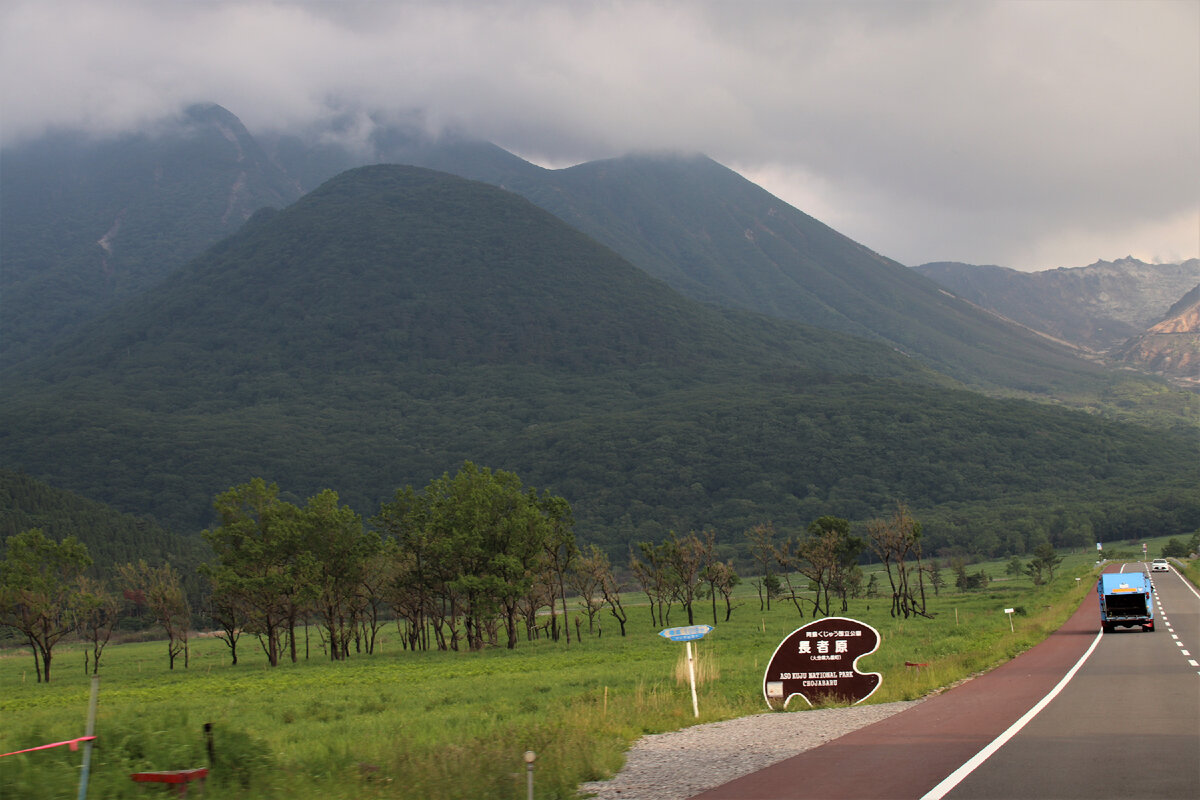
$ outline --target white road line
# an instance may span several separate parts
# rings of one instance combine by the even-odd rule
[[[998,737],[922,797],[921,800],[940,800],[970,774],[981,765],[1022,729],[1062,691],[1087,660],[1101,641],[1102,633],[1098,633],[1088,649],[1055,687],[1033,707]]]
[[[1193,659],[1189,659],[1189,664],[1194,667],[1200,667],[1200,663]]]
[[[1199,599],[1200,599],[1200,593],[1188,580],[1184,579],[1182,575],[1178,573],[1176,569],[1173,566],[1170,571],[1178,577],[1181,583]]]

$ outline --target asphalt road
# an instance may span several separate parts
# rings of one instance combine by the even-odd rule
[[[1148,633],[1127,629],[1100,636],[1098,604],[1093,592],[1064,626],[1038,646],[1002,666],[893,717],[696,796],[705,800],[894,800],[924,798],[1031,800],[1200,798],[1200,626],[1200,598],[1178,574],[1157,573],[1155,581],[1160,608],[1157,632]]]
[[[1006,744],[945,796],[953,800],[1009,799],[1138,798],[1197,800],[1200,790],[1200,596],[1176,573],[1154,573],[1158,623],[1155,633],[1123,628],[1102,636],[1097,648],[1063,691]],[[1124,570],[1141,568],[1135,563]]]

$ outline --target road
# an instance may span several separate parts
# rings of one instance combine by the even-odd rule
[[[945,796],[951,800],[1006,800],[1010,798],[1142,798],[1195,800],[1200,794],[1200,597],[1176,572],[1153,574],[1159,623],[1154,634],[1126,628],[1104,635],[1092,655],[1062,692],[998,751]]]
[[[1101,637],[1097,601],[1092,593],[1070,620],[1045,642],[1000,667],[898,715],[696,796],[698,800],[867,800],[999,798],[1021,800],[1200,798],[1200,595],[1175,572],[1155,576],[1160,627],[1153,633],[1122,629]]]

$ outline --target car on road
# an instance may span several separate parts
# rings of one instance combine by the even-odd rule
[[[1166,559],[1160,558],[1158,559],[1154,559],[1151,564],[1151,571],[1170,571],[1169,563]]]

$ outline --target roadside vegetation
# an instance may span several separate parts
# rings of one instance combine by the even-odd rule
[[[228,646],[210,635],[191,638],[189,669],[169,669],[161,642],[112,644],[104,655],[90,794],[98,798],[142,797],[150,790],[129,780],[129,772],[208,766],[202,725],[213,722],[215,761],[207,790],[215,796],[237,798],[523,798],[523,752],[536,752],[536,796],[570,798],[581,782],[606,777],[620,768],[625,750],[639,736],[694,724],[687,687],[675,675],[683,648],[656,635],[659,624],[644,598],[628,594],[628,635],[622,637],[610,616],[588,633],[585,612],[573,602],[571,614],[584,617],[583,635],[566,646],[543,636],[512,650],[498,646],[463,652],[406,649],[395,622],[381,631],[373,655],[339,661],[317,654],[270,669],[266,652],[246,652],[235,667]],[[1032,576],[1008,574],[1005,560],[971,565],[967,575],[988,575],[985,587],[963,592],[950,583],[927,597],[926,616],[892,616],[890,596],[849,598],[846,614],[875,626],[883,636],[879,651],[861,661],[860,669],[883,673],[883,685],[869,703],[917,698],[1000,663],[1037,643],[1066,619],[1092,587],[1094,552],[1064,556],[1052,579],[1035,586]],[[700,723],[763,712],[762,671],[779,641],[808,620],[791,602],[775,602],[768,611],[750,581],[733,594],[734,610],[696,647],[701,665]],[[85,642],[60,644],[54,682],[37,684],[28,650],[6,650],[1,657],[0,752],[82,736],[90,687]],[[33,799],[69,796],[78,786],[80,754],[61,748],[0,759],[0,783],[10,795]],[[865,569],[866,582],[887,582],[880,565]],[[680,624],[681,608],[676,605],[668,624]],[[808,614],[813,596],[805,591],[803,607]],[[918,670],[904,662],[928,664]]]

